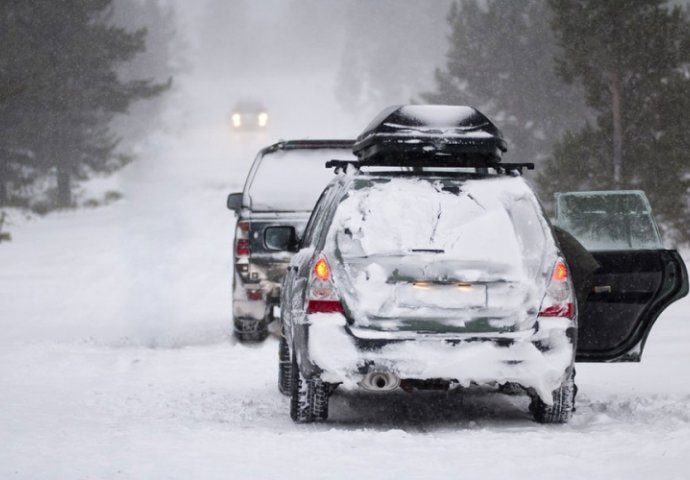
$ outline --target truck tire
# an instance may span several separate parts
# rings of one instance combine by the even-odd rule
[[[242,343],[254,343],[261,342],[267,338],[268,334],[268,330],[266,325],[264,322],[251,319],[236,319],[234,322],[234,329],[233,334],[238,341]]]

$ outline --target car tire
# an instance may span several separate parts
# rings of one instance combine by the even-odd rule
[[[573,368],[565,381],[552,393],[553,399],[553,405],[548,405],[535,395],[530,404],[530,410],[536,422],[544,424],[565,424],[570,420],[575,409],[575,399],[577,391],[577,387],[574,382],[575,372]]]
[[[269,332],[265,323],[264,322],[251,319],[236,319],[234,323],[234,335],[237,340],[242,343],[255,343],[264,341],[267,337]]]
[[[304,378],[300,371],[294,354],[293,353],[292,364],[292,378],[291,393],[290,414],[293,421],[297,423],[304,423],[323,422],[327,420],[328,415],[329,397],[332,390],[331,385],[324,382],[318,377],[309,379]]]
[[[278,355],[279,359],[278,380],[278,386],[280,393],[287,396],[291,395],[292,375],[293,370],[289,347],[287,341],[284,336],[280,335],[279,340],[279,344]]]

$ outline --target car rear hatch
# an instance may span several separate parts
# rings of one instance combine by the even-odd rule
[[[555,255],[554,243],[531,192],[520,178],[459,181],[421,180],[398,178],[379,184],[370,182],[369,186],[354,191],[342,201],[333,223],[331,239],[338,266],[334,275],[349,320],[353,326],[384,332],[412,332],[438,334],[467,334],[516,332],[533,328]]]
[[[379,331],[413,331],[421,333],[466,333],[511,332],[531,327],[536,316],[536,308],[540,300],[532,282],[525,278],[510,265],[488,261],[483,262],[444,260],[433,260],[428,254],[414,255],[404,257],[380,256],[366,258],[348,259],[338,279],[346,310],[353,324]]]

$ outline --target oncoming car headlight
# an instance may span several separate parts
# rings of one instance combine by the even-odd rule
[[[235,114],[232,114],[231,119],[233,127],[239,127],[242,125],[242,121],[241,114],[237,113],[233,113]]]
[[[264,127],[267,125],[268,115],[268,114],[264,112],[260,112],[262,113],[259,113],[257,121],[259,127]]]

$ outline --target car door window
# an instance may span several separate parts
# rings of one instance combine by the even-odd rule
[[[577,238],[579,242],[589,250],[594,251],[650,250],[663,248],[658,228],[652,214],[649,202],[643,191],[601,191],[597,192],[573,192],[556,194],[556,224]]]
[[[639,361],[647,337],[657,317],[672,302],[688,293],[688,276],[682,259],[676,251],[663,249],[661,238],[648,201],[642,191],[602,191],[597,192],[573,192],[556,194],[557,216],[556,223],[575,237],[592,255],[599,266],[591,276],[591,288],[578,315],[578,330],[577,360],[594,362],[609,361]]]
[[[302,248],[314,246],[314,241],[315,231],[317,230],[318,220],[326,207],[328,197],[333,188],[333,185],[328,185],[322,193],[318,200],[307,224],[301,245]]]

